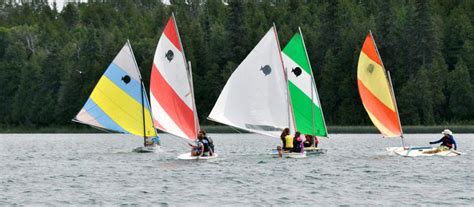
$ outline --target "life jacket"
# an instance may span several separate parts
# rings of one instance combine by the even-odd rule
[[[193,149],[195,153],[196,152],[197,154],[201,154],[201,146],[204,144],[200,141],[196,140],[196,147]]]
[[[201,140],[203,141],[199,141],[203,144],[204,148],[204,153],[211,151],[210,150],[209,141],[206,139]]]
[[[214,146],[212,138],[210,137],[205,136],[203,139],[208,141],[208,144],[211,150],[214,152]]]
[[[285,138],[286,143],[285,144],[284,148],[287,149],[292,149],[293,147],[293,136],[289,135],[288,134]]]
[[[448,136],[444,136],[442,142],[442,144],[440,145],[447,146],[450,150],[453,146],[452,137],[451,139],[450,135],[446,135]]]
[[[293,148],[293,152],[301,152],[303,146],[302,142],[302,138],[300,137],[296,137],[298,138],[294,138],[294,143],[295,141]]]

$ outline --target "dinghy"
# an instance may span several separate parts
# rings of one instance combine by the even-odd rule
[[[395,154],[402,156],[408,157],[427,156],[456,156],[464,154],[464,153],[451,149],[452,150],[442,151],[436,152],[437,148],[438,147],[429,147],[431,146],[423,147],[417,147],[413,146],[406,149],[402,147],[392,147],[386,148],[386,150]],[[432,153],[435,152],[437,153]]]
[[[278,137],[284,128],[290,128],[294,129],[291,112],[286,73],[284,67],[276,29],[274,25],[264,36],[248,55],[235,70],[231,75],[218,98],[208,118],[210,120],[236,128],[271,137]]]
[[[151,109],[154,120],[153,121],[154,126],[163,131],[188,141],[194,141],[197,137],[198,132],[200,127],[196,110],[192,80],[191,64],[187,62],[179,34],[174,15],[173,13],[167,23],[157,45],[152,68],[150,83],[150,95]],[[178,156],[179,159],[184,158],[187,153]],[[210,156],[205,159],[215,158],[218,156]]]
[[[377,48],[371,31],[370,30],[363,44],[359,59],[357,75],[358,81],[358,89],[363,105],[375,127],[380,131],[384,138],[396,137],[400,137],[402,142],[403,147],[390,147],[386,149],[395,154],[403,156],[455,156],[463,154],[456,151],[445,151],[437,153],[428,153],[437,148],[429,147],[414,147],[406,146],[403,132],[399,116],[397,105],[389,72],[385,68]]]
[[[152,118],[149,110],[150,106],[147,99],[142,79],[129,41],[127,41],[100,79],[83,107],[75,117],[73,121],[77,122],[108,131],[128,134],[143,137],[145,145],[134,150],[136,152],[154,152],[159,147],[159,143],[151,144],[147,143],[147,138],[158,138],[157,133],[152,123]]]
[[[296,130],[305,135],[310,135],[320,137],[328,137],[327,129],[314,77],[302,33],[300,27],[299,30],[290,40],[282,51],[282,56],[288,79],[288,91],[291,99],[290,102],[291,112]],[[307,155],[315,155],[327,153],[326,149],[317,148],[313,138],[311,147],[305,147],[304,149]],[[272,150],[273,155],[276,150]]]

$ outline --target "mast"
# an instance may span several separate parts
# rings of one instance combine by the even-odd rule
[[[397,110],[396,109],[398,120],[399,118],[399,124],[401,132],[401,136],[400,136],[402,143],[403,147],[406,148],[406,144],[404,139],[403,130],[401,124],[398,108],[395,95],[393,89],[393,87],[391,79],[390,73],[388,70],[387,73],[389,82],[393,101],[394,101],[394,104]]]
[[[192,70],[191,61],[188,61],[189,73],[189,81],[191,88],[191,92],[193,105],[192,105],[194,113],[195,125],[196,132],[198,132],[200,130],[199,127],[199,122],[197,114],[197,109],[196,109],[194,93],[193,81]]]
[[[311,65],[308,55],[304,40],[302,32],[300,27],[298,27],[302,40],[305,51],[308,64],[310,68],[312,81],[311,96],[312,101],[314,102],[313,91],[313,86],[316,93],[319,96],[314,78],[314,76]],[[320,108],[326,133],[327,137],[328,139],[329,137],[326,124],[324,115],[319,97],[318,97],[317,101]],[[314,118],[315,120],[314,113],[314,106],[312,103],[312,124],[313,134],[315,133],[314,130]]]
[[[402,125],[401,127],[401,122],[398,109],[397,103],[396,101],[392,83],[389,71],[385,68],[384,64],[379,52],[372,34],[371,30],[369,30],[369,32],[371,36],[372,41],[375,47],[377,54],[379,57],[381,63],[384,70],[385,74],[390,86],[389,90],[390,90],[392,102],[394,103],[395,108],[397,115],[399,125],[401,132],[400,139],[401,137],[402,144],[405,149],[406,147],[403,132]]]
[[[144,146],[146,146],[146,134],[145,117],[144,101],[144,97],[143,92],[144,94],[143,87],[143,81],[141,77],[140,76],[141,85],[142,83],[141,88],[141,98],[142,110],[142,114],[143,130]]]
[[[296,124],[294,118],[294,116],[292,116],[292,111],[293,111],[292,107],[292,103],[289,90],[288,81],[287,71],[284,65],[283,59],[281,53],[281,49],[277,32],[275,23],[273,23],[273,29],[275,34],[278,47],[279,51],[279,55],[283,71],[285,82],[288,105],[289,110],[288,111],[288,120],[290,132],[290,135],[293,128],[295,131],[292,132],[296,132],[296,126],[292,126],[292,124],[290,123]]]
[[[144,94],[143,79],[142,79],[140,71],[136,61],[135,58],[132,47],[131,46],[130,42],[127,38],[127,43],[128,45],[133,58],[135,66],[138,71],[138,75],[140,80],[141,86],[141,95],[142,113],[143,130],[144,146],[146,146],[146,128],[145,117]]]

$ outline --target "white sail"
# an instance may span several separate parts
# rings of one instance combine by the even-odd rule
[[[209,119],[231,126],[257,133],[274,137],[278,137],[283,128],[289,127],[290,121],[287,85],[276,30],[273,26],[231,75],[210,114]]]

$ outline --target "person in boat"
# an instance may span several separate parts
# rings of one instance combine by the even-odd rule
[[[205,130],[200,130],[198,133],[198,138],[201,137],[202,137],[204,148],[204,156],[208,156],[206,155],[213,156],[214,154],[214,144],[212,138],[207,136],[207,134]]]
[[[317,148],[319,143],[319,141],[317,137],[318,136],[313,136],[313,143],[315,148]]]
[[[281,146],[277,146],[278,157],[281,158],[282,158],[283,154],[283,150]]]
[[[437,148],[435,153],[442,151],[446,151],[451,149],[454,148],[454,150],[457,150],[457,145],[454,138],[452,134],[452,131],[448,129],[446,129],[442,131],[442,133],[444,136],[440,139],[438,141],[430,142],[430,144],[434,144],[441,143],[441,145]]]
[[[204,153],[204,145],[202,141],[203,138],[198,136],[198,139],[195,140],[194,144],[188,144],[190,145],[192,149],[191,150],[191,156],[202,156]]]
[[[305,148],[306,147],[312,147],[313,143],[313,136],[311,135],[305,135],[305,141],[303,143]]]
[[[155,136],[157,137],[153,137],[152,140],[151,138],[152,144],[156,146],[156,145],[160,145],[160,137],[159,136]]]
[[[284,151],[292,152],[291,151],[293,150],[294,144],[294,137],[291,135],[289,134],[285,136],[285,140]]]
[[[293,147],[292,152],[303,152],[304,150],[303,139],[300,132],[298,131],[297,131],[294,136]]]
[[[285,148],[286,148],[286,136],[290,135],[289,134],[289,128],[284,128],[280,136],[282,143],[282,147]]]
[[[159,136],[158,136],[151,138],[152,137],[148,137],[146,140],[145,145],[147,147],[153,147],[160,144],[160,140]]]

